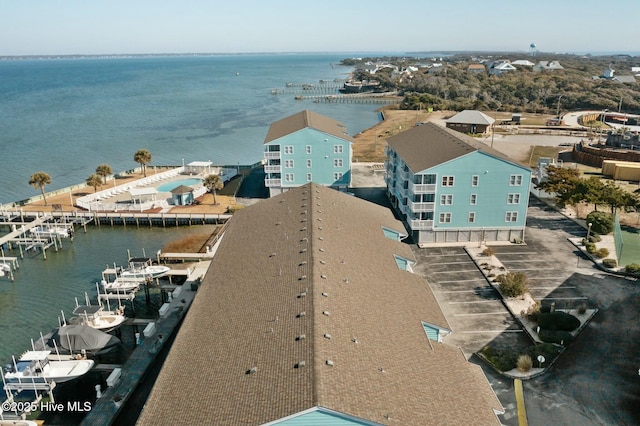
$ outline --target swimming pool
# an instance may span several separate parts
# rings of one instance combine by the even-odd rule
[[[196,178],[188,178],[190,179],[185,179],[168,182],[160,185],[156,187],[158,192],[169,192],[178,187],[182,185],[187,186],[194,186],[198,185],[202,183],[202,179]]]

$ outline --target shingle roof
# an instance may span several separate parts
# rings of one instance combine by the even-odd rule
[[[275,122],[271,124],[264,142],[265,144],[273,141],[287,135],[306,128],[310,128],[353,142],[353,139],[347,132],[346,126],[342,123],[309,110],[305,110]]]
[[[179,185],[179,186],[171,190],[170,192],[173,194],[179,195],[193,192],[194,190],[194,188],[184,185]]]
[[[399,269],[392,254],[414,258],[408,245],[385,237],[381,226],[402,230],[402,225],[387,209],[315,184],[307,184],[235,213],[161,371],[138,424],[264,424],[317,406],[376,422],[407,425],[454,424],[499,424],[492,410],[502,408],[478,366],[468,363],[458,348],[427,340],[421,321],[449,327],[427,284],[419,276]]]
[[[475,110],[464,110],[455,115],[447,120],[445,121],[448,123],[470,124],[474,124],[491,125],[496,121],[494,119],[479,111]]]
[[[386,140],[388,144],[394,149],[413,172],[417,173],[476,151],[481,151],[490,155],[521,167],[526,168],[516,163],[502,153],[470,137],[430,122],[400,133]]]

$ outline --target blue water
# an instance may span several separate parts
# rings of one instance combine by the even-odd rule
[[[133,160],[134,151],[143,148],[152,152],[152,165],[176,165],[193,161],[211,161],[216,165],[254,164],[262,158],[262,146],[269,126],[272,122],[307,108],[345,123],[350,134],[354,135],[378,122],[377,105],[330,104],[295,100],[293,93],[273,95],[271,89],[285,89],[286,82],[318,84],[321,79],[329,82],[346,78],[353,69],[334,65],[348,54],[295,54],[265,55],[255,54],[182,57],[154,57],[30,60],[0,61],[0,203],[10,203],[36,195],[40,191],[28,185],[29,176],[37,171],[46,171],[53,179],[45,189],[52,190],[84,182],[100,163],[108,163],[116,173],[139,166]]]
[[[320,79],[329,81],[346,76],[352,69],[332,66],[346,55],[316,54],[296,55],[238,55],[234,56],[0,61],[0,203],[9,203],[30,197],[40,192],[27,184],[30,174],[41,170],[51,174],[52,183],[45,188],[51,190],[83,182],[102,163],[107,163],[117,172],[136,168],[133,155],[137,149],[147,148],[154,156],[150,166],[209,160],[217,164],[249,164],[261,160],[264,139],[270,123],[306,108],[344,122],[350,134],[355,134],[378,122],[377,105],[347,104],[326,104],[294,100],[294,94],[271,95],[272,89],[284,89],[287,82],[317,84]],[[87,233],[77,230],[74,242],[64,241],[62,251],[48,250],[47,261],[40,255],[29,251],[12,281],[0,276],[0,364],[29,348],[31,338],[56,326],[62,310],[69,314],[76,297],[83,299],[85,291],[95,298],[95,284],[106,264],[125,264],[128,250],[135,256],[153,254],[167,242],[189,234],[211,232],[200,226],[174,228],[89,227]],[[19,256],[16,250],[6,256]]]
[[[202,183],[202,179],[192,178],[190,179],[186,179],[169,182],[157,186],[157,191],[162,192],[169,192],[181,185],[188,186],[194,186],[198,184]]]

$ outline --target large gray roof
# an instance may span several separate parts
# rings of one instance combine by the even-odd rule
[[[417,275],[399,269],[393,254],[412,259],[410,246],[385,237],[381,227],[404,230],[388,209],[316,184],[308,184],[234,213],[194,302],[183,323],[143,411],[138,424],[263,424],[318,406],[374,422],[408,425],[451,424],[499,424],[492,410],[502,408],[479,367],[466,361],[460,349],[427,340],[421,321],[448,328],[447,322],[426,282]]]
[[[413,172],[417,173],[474,152],[479,151],[519,166],[526,169],[526,167],[516,163],[504,154],[473,138],[430,122],[400,133],[387,139],[388,144],[394,149]]]
[[[448,123],[467,124],[473,124],[490,125],[494,123],[495,119],[479,111],[475,110],[465,110],[458,113],[452,117],[445,121]]]
[[[309,110],[305,110],[285,118],[272,123],[269,129],[264,144],[268,143],[287,135],[306,128],[310,128],[353,142],[353,139],[347,132],[346,126],[342,123]]]

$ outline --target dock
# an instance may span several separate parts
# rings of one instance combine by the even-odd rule
[[[141,343],[134,351],[130,357],[121,368],[119,379],[110,387],[103,391],[101,397],[95,401],[91,410],[80,424],[89,426],[97,424],[104,425],[112,425],[120,411],[124,409],[127,401],[143,378],[170,336],[173,334],[188,310],[196,295],[200,282],[199,277],[204,276],[211,262],[206,261],[198,264],[192,271],[186,282],[181,286],[179,294],[160,308],[161,316],[153,323],[155,327],[146,326],[154,330],[148,333],[146,331]]]

